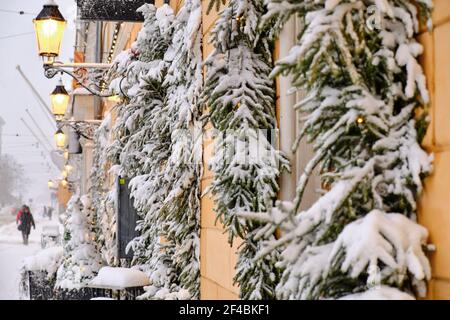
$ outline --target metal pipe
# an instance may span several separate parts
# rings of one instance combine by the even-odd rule
[[[19,73],[31,89],[34,94],[38,99],[38,101],[41,103],[40,108],[41,106],[41,110],[43,106],[43,110],[52,125],[52,127],[56,127],[54,121],[55,120],[54,116],[49,107],[44,100],[40,95],[28,78],[24,73],[21,68],[20,65],[17,65],[16,68]]]
[[[20,119],[32,134],[35,138],[42,146],[49,155],[50,155],[50,151],[41,140],[37,135],[25,121],[23,118],[20,118]]]
[[[47,152],[52,164],[53,164],[58,171],[61,168],[58,168],[56,164],[52,161],[52,158],[50,150],[43,144],[41,140],[31,128],[26,122],[23,118],[20,118],[20,119],[35,138],[45,150]]]
[[[47,143],[50,147],[51,149],[52,147],[52,146],[50,142],[48,141],[48,137],[46,136],[44,132],[40,127],[39,125],[31,114],[28,109],[25,109],[25,110],[38,130],[41,134],[43,138]]]

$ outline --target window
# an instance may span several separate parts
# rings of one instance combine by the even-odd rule
[[[280,180],[280,200],[292,200],[295,196],[296,184],[305,167],[314,154],[312,147],[304,139],[301,143],[295,154],[291,152],[291,148],[302,125],[299,121],[299,116],[293,108],[296,103],[301,100],[304,96],[302,92],[297,92],[293,94],[287,94],[291,87],[291,79],[283,76],[279,80],[279,117],[280,149],[283,150],[290,160],[291,164],[292,174],[284,173]],[[293,16],[285,25],[279,37],[279,58],[285,57],[296,42],[296,38],[299,28],[298,21]],[[320,187],[320,181],[319,176],[316,171],[310,179],[306,190],[305,191],[300,209],[304,209],[308,208],[318,199],[319,195],[317,191]]]
[[[119,176],[118,182],[118,219],[117,223],[118,259],[130,259],[134,256],[132,250],[129,250],[126,254],[126,247],[129,242],[137,236],[140,234],[135,230],[137,221],[139,218],[137,214],[133,205],[133,201],[130,194],[130,190],[128,186],[131,179],[120,178]]]

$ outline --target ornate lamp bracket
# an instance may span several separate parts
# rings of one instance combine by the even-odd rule
[[[44,73],[47,78],[52,78],[59,73],[64,73],[70,76],[78,83],[92,94],[101,97],[109,97],[115,94],[105,88],[108,86],[105,80],[112,64],[96,63],[70,63],[52,62],[44,64]],[[71,71],[66,69],[74,69]]]
[[[88,140],[93,140],[96,129],[98,128],[102,121],[100,120],[86,120],[82,121],[70,120],[62,120],[57,122],[58,127],[68,126],[75,130],[79,135]]]

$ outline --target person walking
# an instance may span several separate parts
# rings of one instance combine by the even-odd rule
[[[18,230],[22,232],[23,243],[28,246],[28,240],[32,225],[35,230],[35,224],[32,213],[31,212],[29,207],[23,204],[22,208],[17,215],[16,219],[16,223],[18,226]]]
[[[54,207],[48,207],[47,209],[47,213],[50,221],[52,218],[52,214],[54,209],[52,208]]]

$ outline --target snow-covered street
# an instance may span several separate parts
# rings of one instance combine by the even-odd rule
[[[35,217],[36,221],[36,230],[32,229],[29,240],[29,245],[27,246],[23,245],[22,240],[21,233],[18,231],[15,223],[11,223],[1,226],[0,227],[0,300],[20,299],[19,292],[20,268],[21,268],[23,259],[34,254],[41,249],[40,239],[43,226],[58,223],[55,221],[51,221],[39,217]]]

